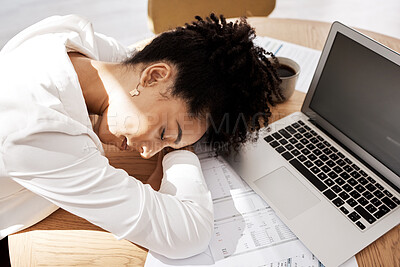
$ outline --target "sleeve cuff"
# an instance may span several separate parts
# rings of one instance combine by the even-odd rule
[[[177,150],[171,152],[164,156],[162,164],[164,170],[168,169],[173,166],[171,165],[178,164],[188,164],[195,165],[201,169],[201,166],[198,158],[197,155],[190,151],[186,150]]]
[[[194,153],[186,150],[179,150],[168,153],[163,160],[163,178],[159,192],[176,196],[181,199],[188,199],[197,198],[194,196],[201,196],[207,193],[208,189],[203,176],[199,159]]]

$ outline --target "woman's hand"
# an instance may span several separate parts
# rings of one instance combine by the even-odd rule
[[[165,154],[164,149],[158,153],[158,157],[156,167],[152,174],[150,176],[145,183],[150,185],[154,190],[158,191],[160,188],[161,183],[163,176],[163,174],[162,161]]]

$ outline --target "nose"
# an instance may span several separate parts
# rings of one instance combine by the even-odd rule
[[[142,146],[140,149],[140,154],[142,158],[147,159],[151,158],[154,155],[150,149],[146,146]]]
[[[157,147],[152,149],[147,146],[141,146],[140,149],[140,154],[142,158],[147,159],[151,158],[152,157],[163,149],[165,147]]]

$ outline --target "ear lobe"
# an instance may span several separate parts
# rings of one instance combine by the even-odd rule
[[[170,65],[165,63],[157,63],[149,66],[143,71],[141,76],[140,83],[144,86],[152,86],[160,82],[164,82],[168,81],[172,74],[172,69]]]

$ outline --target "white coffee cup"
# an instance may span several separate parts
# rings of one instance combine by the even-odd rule
[[[280,85],[281,92],[283,99],[272,94],[273,101],[277,103],[282,102],[289,99],[293,95],[300,72],[300,65],[293,60],[289,58],[283,57],[276,57],[278,60],[281,67],[277,68],[278,75],[282,81]]]

